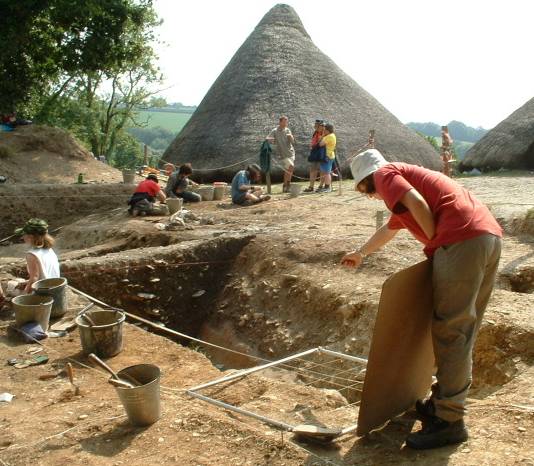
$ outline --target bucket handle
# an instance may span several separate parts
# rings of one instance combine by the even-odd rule
[[[87,322],[89,323],[89,326],[94,326],[96,325],[92,319],[88,316],[87,317],[86,312],[90,310],[95,304],[93,303],[91,303],[87,305],[78,313],[78,316],[82,318]]]

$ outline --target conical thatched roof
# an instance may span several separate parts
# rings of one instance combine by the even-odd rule
[[[534,169],[534,98],[532,98],[489,132],[472,147],[466,154],[460,168],[465,169],[477,168],[486,169],[513,168]]]
[[[236,53],[212,86],[189,121],[163,155],[163,159],[178,163],[189,161],[197,168],[210,168],[224,166],[251,156],[258,156],[261,144],[271,129],[277,125],[279,115],[284,114],[289,117],[289,125],[296,139],[296,174],[306,174],[308,169],[307,157],[315,118],[322,118],[334,124],[338,142],[337,152],[342,161],[354,150],[366,143],[369,129],[376,129],[377,148],[390,160],[408,162],[440,169],[439,156],[425,140],[404,125],[315,46],[293,8],[287,5],[280,4],[272,8],[264,17]],[[227,176],[242,167],[231,167],[223,173]],[[362,38],[361,47],[368,46]]]

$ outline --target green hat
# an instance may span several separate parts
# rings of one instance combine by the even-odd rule
[[[36,218],[32,218],[28,220],[24,226],[15,230],[15,235],[32,234],[43,235],[48,232],[48,225],[46,221],[42,219]]]

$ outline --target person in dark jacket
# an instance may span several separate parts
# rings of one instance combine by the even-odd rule
[[[190,185],[198,185],[188,178],[193,174],[193,170],[191,164],[187,163],[180,166],[178,170],[172,174],[166,188],[166,193],[167,197],[182,198],[186,202],[201,202],[201,196],[197,193],[188,190]]]

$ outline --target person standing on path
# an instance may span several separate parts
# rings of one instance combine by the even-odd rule
[[[337,140],[334,132],[334,128],[332,124],[326,124],[324,134],[318,145],[326,148],[326,158],[320,163],[321,183],[324,187],[317,190],[316,192],[327,193],[332,191],[331,182],[332,184],[332,169],[335,158],[335,152]]]
[[[364,258],[389,242],[400,229],[407,228],[424,246],[424,252],[432,261],[433,301],[432,339],[437,370],[437,383],[432,386],[430,398],[416,402],[416,410],[422,422],[422,429],[408,436],[406,442],[410,448],[427,449],[465,441],[469,437],[464,422],[466,399],[472,379],[472,351],[481,322],[493,288],[501,253],[502,229],[485,205],[459,184],[441,173],[405,163],[388,163],[375,148],[357,155],[350,166],[359,193],[384,201],[392,216],[360,249],[347,253],[341,260],[342,265],[358,267]]]
[[[289,192],[290,185],[294,169],[295,161],[295,151],[294,147],[295,141],[294,137],[288,127],[288,116],[282,115],[279,119],[279,125],[270,132],[266,139],[268,141],[272,144],[275,144],[277,157],[281,163],[284,170],[283,183],[283,192]]]
[[[314,192],[314,187],[317,176],[320,170],[320,163],[321,151],[325,150],[320,148],[319,143],[322,138],[324,134],[325,124],[323,120],[316,119],[315,122],[314,132],[312,136],[310,147],[310,157],[308,158],[310,165],[309,171],[310,175],[309,186],[303,192]],[[321,189],[323,185],[319,185],[319,189]]]

